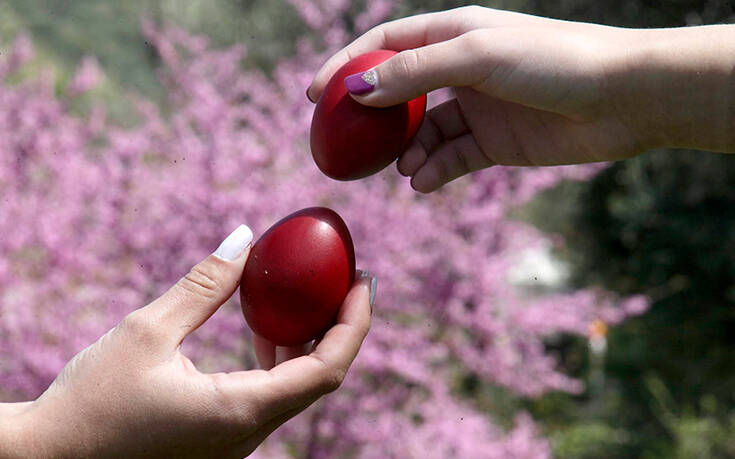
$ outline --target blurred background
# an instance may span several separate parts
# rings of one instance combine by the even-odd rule
[[[302,203],[285,196],[305,183],[290,171],[299,164],[277,156],[290,150],[305,154],[311,106],[302,100],[305,84],[324,57],[379,20],[469,4],[456,0],[327,2],[210,0],[202,1],[1,0],[0,7],[1,129],[24,137],[0,140],[2,154],[0,262],[0,400],[19,400],[37,396],[67,359],[181,273],[182,268],[206,254],[236,221],[221,215],[242,212],[261,230]],[[377,228],[355,215],[364,209],[380,214],[381,199],[398,202],[384,221],[399,222],[402,209],[421,199],[421,209],[453,214],[443,199],[470,197],[472,188],[527,179],[486,175],[431,197],[415,197],[393,172],[364,185],[376,202],[361,204],[333,184],[309,197],[313,203],[328,203],[356,221],[356,243],[363,241],[363,257],[387,284],[382,297],[417,299],[418,292],[442,301],[418,298],[415,312],[386,307],[384,321],[412,329],[435,326],[440,332],[420,337],[435,345],[424,369],[411,373],[399,357],[389,386],[385,367],[372,361],[363,363],[361,382],[345,386],[353,399],[313,412],[302,427],[284,428],[277,445],[257,452],[265,457],[417,457],[424,457],[419,446],[408,450],[364,432],[396,429],[396,419],[368,419],[340,437],[333,432],[350,411],[382,405],[365,394],[389,401],[424,390],[437,400],[444,391],[473,417],[475,424],[437,424],[415,439],[417,445],[435,438],[457,457],[668,458],[735,458],[735,157],[682,150],[653,152],[577,176],[560,174],[518,202],[512,195],[520,190],[509,186],[503,218],[509,229],[522,225],[539,248],[520,261],[506,256],[527,241],[506,242],[493,272],[515,271],[518,292],[498,320],[463,342],[460,313],[482,311],[482,300],[463,292],[483,282],[483,273],[462,271],[470,258],[457,261],[452,276],[437,270],[429,247],[421,260],[397,251],[403,242],[370,241]],[[550,17],[628,27],[674,27],[735,21],[735,5],[728,0],[560,0],[499,0],[480,4]],[[212,134],[211,159],[249,150],[249,170],[262,170],[290,182],[271,208],[249,204],[267,192],[269,179],[253,177],[249,189],[221,177],[202,197],[196,212],[220,218],[217,225],[202,227],[199,239],[154,218],[158,215],[178,215],[185,229],[191,225],[176,198],[184,181],[150,166],[190,160],[187,150],[201,144],[201,132]],[[573,292],[604,291],[607,298],[646,298],[646,305],[619,315],[580,308],[576,325],[538,331],[523,320],[506,319],[529,302],[548,301],[534,313],[546,318],[562,304],[585,303]],[[236,74],[271,99],[259,100],[256,92],[224,96],[228,107],[255,107],[258,116],[237,111],[251,130],[215,127],[199,102],[217,100],[217,90]],[[241,324],[231,329],[221,324],[192,343],[191,351],[203,364],[214,359],[207,349],[227,351],[235,367],[254,363]],[[516,346],[506,375],[472,360],[495,358],[484,349],[500,346],[491,337],[503,335],[542,347],[544,357]],[[473,213],[468,202],[466,228],[445,226],[445,230],[469,235],[451,247],[487,249],[494,242],[474,234],[469,221],[496,218]],[[402,342],[385,329],[365,355],[384,362],[392,358],[386,343],[409,348],[424,341]],[[406,406],[401,426],[406,432],[428,427],[431,410]],[[549,382],[536,387],[518,375],[546,356],[554,359],[540,372]],[[438,360],[447,385],[439,391],[421,374]],[[268,129],[290,129],[289,146],[256,137]],[[59,202],[40,203],[56,192],[60,202],[81,201],[70,213],[55,213]],[[109,299],[111,290],[120,303],[99,316],[88,307]],[[71,170],[42,159],[51,152],[67,151]],[[63,251],[55,237],[88,251],[89,261]],[[11,71],[12,59],[24,57],[18,38],[32,44],[34,52]],[[248,49],[243,59],[215,53],[235,45]],[[183,65],[174,58],[168,46],[178,47],[195,65]],[[215,191],[235,189],[237,199],[214,205],[212,196],[232,196]],[[168,248],[155,260],[138,255],[159,244]],[[43,270],[55,263],[67,272],[62,280]],[[443,288],[427,293],[420,285],[439,282]],[[194,85],[201,77],[218,81],[209,87]],[[109,234],[110,221],[130,229]],[[25,312],[34,300],[59,313],[40,308]],[[118,208],[127,209],[112,220],[104,216]],[[108,237],[123,245],[111,253]],[[116,186],[115,196],[96,198]],[[415,221],[432,221],[416,210]],[[370,259],[372,252],[385,254],[382,261]],[[32,174],[25,163],[40,165]],[[176,123],[196,125],[190,131]]]

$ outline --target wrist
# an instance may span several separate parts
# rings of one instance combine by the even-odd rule
[[[70,424],[56,414],[59,410],[50,411],[51,407],[38,400],[31,402],[8,404],[0,404],[0,458],[21,458],[25,459],[55,457],[83,457],[82,450],[73,447],[74,429],[69,429]]]
[[[32,409],[33,402],[25,402],[23,403],[4,403],[0,404],[0,457],[7,458],[29,458],[38,457],[41,451],[34,446],[34,433],[33,424],[30,418],[29,413]]]
[[[619,116],[625,121],[644,148],[675,147],[722,151],[735,151],[735,136],[733,126],[735,117],[735,28],[730,26],[707,26],[675,29],[641,30],[630,31],[630,40],[620,67],[613,78],[611,98]]]

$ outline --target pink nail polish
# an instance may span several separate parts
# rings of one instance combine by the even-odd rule
[[[361,95],[366,94],[374,90],[377,84],[377,73],[373,69],[347,76],[344,81],[348,92],[355,95]]]

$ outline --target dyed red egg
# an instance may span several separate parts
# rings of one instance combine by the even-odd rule
[[[347,76],[371,69],[397,53],[395,51],[385,50],[377,50],[358,56],[340,68],[330,79],[317,103],[312,120],[310,139],[313,158],[319,168],[325,175],[338,180],[355,180],[377,173],[391,163],[408,148],[423,120],[426,107],[426,96],[424,95],[405,103],[389,107],[381,108],[369,107],[358,103],[348,94],[344,81]]]
[[[353,243],[347,226],[338,214],[331,209],[320,207],[313,207],[300,210],[282,219],[265,232],[252,248],[244,269],[240,290],[242,308],[246,321],[255,333],[281,346],[293,346],[306,343],[323,334],[335,323],[337,314],[355,278],[355,259]]]

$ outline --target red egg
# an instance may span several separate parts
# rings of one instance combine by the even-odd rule
[[[385,108],[369,107],[358,103],[348,94],[344,81],[346,76],[371,69],[397,53],[393,50],[377,50],[358,56],[340,68],[332,77],[326,86],[316,106],[312,120],[310,141],[313,158],[321,171],[329,177],[340,180],[355,180],[374,174],[386,167],[408,148],[423,120],[426,107],[426,96],[424,95],[405,103]]]
[[[252,248],[244,269],[241,285],[241,304],[246,321],[255,333],[281,346],[293,346],[306,343],[323,334],[335,323],[337,314],[355,278],[355,259],[353,243],[348,228],[340,216],[331,209],[320,207],[313,207],[300,210],[282,219],[265,232]]]

